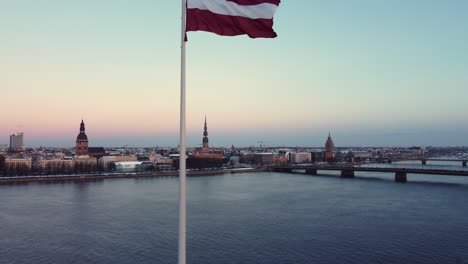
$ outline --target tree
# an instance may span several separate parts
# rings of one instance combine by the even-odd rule
[[[18,176],[22,176],[23,174],[23,170],[22,170],[23,168],[20,163],[16,163],[15,169],[15,173],[14,171],[13,175]]]
[[[105,168],[104,168],[103,164],[99,163],[97,166],[97,172],[101,173],[104,172]]]
[[[52,171],[52,166],[50,162],[48,162],[47,164],[46,162],[45,171],[46,175],[51,175]]]
[[[73,173],[73,169],[71,165],[68,163],[65,165],[65,174],[71,174]]]
[[[11,176],[11,168],[10,168],[11,166],[7,164],[5,164],[2,171],[3,171],[3,176]]]
[[[33,167],[33,171],[38,175],[42,175],[43,171],[43,167],[42,164],[40,164],[38,165]]]
[[[108,171],[115,171],[116,167],[115,162],[111,162],[109,163],[108,163],[107,167]]]
[[[151,172],[155,171],[156,167],[155,168],[154,164],[152,164],[146,168],[146,171],[151,171]]]
[[[0,170],[4,170],[3,169],[5,165],[5,157],[6,156],[0,155]]]

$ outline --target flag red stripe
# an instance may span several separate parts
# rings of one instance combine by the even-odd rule
[[[186,31],[206,31],[225,36],[233,36],[245,34],[252,38],[274,38],[277,36],[273,29],[273,19],[253,19],[237,16],[222,15],[213,13],[207,10],[193,9],[187,9],[187,26]]]
[[[279,6],[280,2],[280,0],[225,0],[227,1],[236,3],[240,5],[256,5],[260,4],[267,3],[273,4]]]

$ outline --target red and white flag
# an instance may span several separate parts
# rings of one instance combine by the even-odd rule
[[[187,0],[187,10],[186,31],[206,31],[225,36],[233,36],[246,34],[252,38],[274,38],[278,35],[273,31],[273,17],[276,10],[280,3],[280,0]]]

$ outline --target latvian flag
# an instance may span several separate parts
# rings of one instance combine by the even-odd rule
[[[186,31],[206,31],[225,36],[231,36],[247,34],[250,38],[274,38],[277,36],[273,29],[273,16],[281,0],[187,0],[187,18]]]

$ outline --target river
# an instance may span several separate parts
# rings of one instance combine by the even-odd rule
[[[360,263],[438,263],[468,264],[468,179],[459,177],[453,180],[444,176],[409,176],[410,183],[394,183],[392,174],[376,176],[360,172],[355,179],[344,179],[331,175],[321,176],[275,173],[247,173],[188,178],[188,263],[263,263],[267,264],[302,263]],[[122,179],[83,183],[6,185],[0,187],[0,263],[177,263],[177,239],[178,179],[168,178]]]

